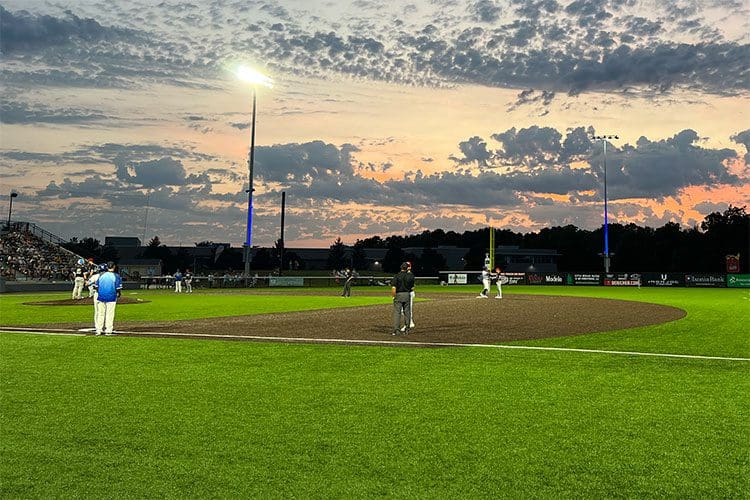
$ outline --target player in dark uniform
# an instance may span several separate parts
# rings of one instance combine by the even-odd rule
[[[405,328],[404,333],[406,334],[410,333],[411,328],[409,327],[411,315],[411,298],[410,294],[414,286],[414,275],[408,271],[409,267],[409,263],[405,262],[401,266],[400,271],[391,281],[391,289],[393,300],[393,326],[392,335],[397,335],[400,330],[402,314],[403,315]]]
[[[502,299],[502,282],[504,278],[502,275],[502,271],[500,267],[496,266],[492,277],[496,284],[497,290],[497,295],[494,297],[497,299]]]
[[[342,297],[351,297],[351,287],[353,283],[354,279],[354,274],[352,270],[346,267],[345,273],[344,280],[345,278],[344,287],[342,293]]]

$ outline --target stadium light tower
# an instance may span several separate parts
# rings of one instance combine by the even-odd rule
[[[603,144],[603,186],[604,208],[604,250],[602,256],[603,256],[605,273],[609,273],[610,269],[610,257],[608,235],[608,209],[607,186],[607,144],[608,140],[619,139],[618,135],[596,135],[591,137],[592,140],[598,141]]]
[[[11,191],[9,197],[9,211],[8,215],[7,226],[8,230],[10,230],[11,219],[12,209],[13,199],[17,197],[19,193]]]
[[[236,72],[236,77],[242,81],[250,84],[252,92],[252,110],[251,131],[250,148],[248,160],[248,188],[246,191],[248,195],[247,224],[246,233],[246,237],[244,245],[245,279],[249,278],[250,266],[250,254],[252,242],[252,220],[253,208],[252,201],[254,188],[253,183],[254,154],[255,144],[256,116],[256,102],[257,86],[262,85],[270,88],[274,85],[270,78],[255,70],[246,66],[240,66]]]

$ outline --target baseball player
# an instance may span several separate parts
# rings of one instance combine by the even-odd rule
[[[494,297],[497,299],[502,299],[502,280],[503,280],[501,268],[498,266],[496,266],[493,274],[495,281],[496,279],[497,295]]]
[[[394,306],[393,311],[393,326],[392,335],[397,335],[400,330],[402,313],[404,318],[404,326],[408,325],[411,317],[410,294],[414,285],[414,275],[408,272],[409,263],[404,262],[401,266],[400,271],[391,281],[391,291]],[[403,332],[407,335],[410,331],[410,328],[406,327]]]
[[[72,299],[77,300],[82,299],[82,295],[85,282],[85,274],[83,267],[82,267],[84,263],[83,259],[79,259],[78,264],[74,272],[74,287],[72,293]]]
[[[409,329],[413,329],[415,326],[413,319],[413,315],[414,309],[413,305],[415,294],[413,288],[410,293],[410,308],[409,325]],[[412,270],[412,263],[407,261],[408,266],[407,273],[411,275],[413,279],[414,277]],[[407,328],[406,323],[401,329],[402,332],[405,332]]]
[[[345,274],[345,279],[344,288],[342,294],[343,297],[351,297],[351,287],[353,283],[354,279],[354,274],[352,270],[346,267]]]
[[[101,264],[89,277],[87,282],[87,286],[93,289],[93,297],[92,295],[94,310],[94,328],[97,329],[98,319],[100,312],[98,304],[98,279],[101,274],[107,271],[107,264]],[[97,334],[100,335],[102,330],[97,330]]]
[[[106,266],[106,272],[101,273],[96,281],[97,293],[97,299],[95,302],[97,306],[96,323],[96,335],[105,335],[109,336],[115,334],[113,329],[117,298],[121,296],[122,282],[120,275],[115,272],[115,266],[113,262],[108,262]]]
[[[88,283],[92,282],[91,281],[91,277],[99,272],[99,265],[95,264],[94,259],[89,257],[86,264],[86,270],[84,276],[85,280],[88,285],[88,297],[93,299],[96,292],[93,285]]]
[[[179,269],[177,269],[174,275],[174,280],[175,290],[173,290],[177,293],[181,293],[182,291],[182,284],[183,276]]]
[[[488,266],[484,266],[482,272],[481,276],[482,280],[483,288],[481,292],[476,298],[488,298],[488,293],[491,287],[491,274],[488,268]]]
[[[193,276],[190,271],[191,270],[187,269],[184,276],[184,280],[186,287],[186,293],[191,293],[193,292],[192,287],[192,282]]]

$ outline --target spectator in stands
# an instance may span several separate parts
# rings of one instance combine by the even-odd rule
[[[0,238],[0,275],[8,280],[69,280],[71,276],[71,270],[75,269],[78,256],[52,243],[45,241],[26,230],[18,229],[29,226],[24,225],[3,234]]]

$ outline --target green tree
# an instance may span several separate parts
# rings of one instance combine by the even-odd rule
[[[424,248],[420,257],[413,262],[413,270],[415,274],[422,276],[438,276],[438,272],[442,269],[445,269],[446,263],[445,258],[432,248]]]
[[[401,263],[403,263],[405,259],[405,255],[403,251],[400,246],[390,246],[383,259],[383,270],[390,273],[395,273],[399,270]]]
[[[327,262],[328,269],[339,270],[350,266],[346,244],[345,246],[339,236],[330,247]]]

